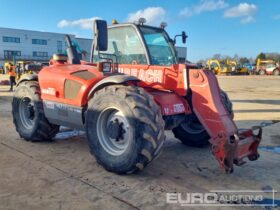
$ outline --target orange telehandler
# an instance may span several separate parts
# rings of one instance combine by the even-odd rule
[[[138,23],[115,24],[107,28],[107,23],[103,20],[95,20],[94,25],[95,34],[92,50],[91,62],[80,61],[76,48],[72,44],[70,37],[66,36],[68,47],[67,51],[68,57],[62,56],[57,56],[50,61],[50,66],[43,68],[38,75],[24,75],[18,83],[12,103],[13,120],[17,131],[22,138],[29,141],[41,141],[53,138],[59,131],[61,125],[86,131],[87,138],[91,153],[95,156],[98,163],[108,170],[117,173],[132,173],[143,168],[159,155],[165,139],[164,130],[171,130],[185,144],[193,146],[203,146],[210,143],[212,152],[223,170],[229,173],[233,172],[233,164],[240,165],[244,163],[244,159],[255,160],[260,156],[257,150],[262,134],[260,127],[246,130],[239,130],[233,120],[233,115],[230,102],[226,94],[221,90],[214,74],[210,70],[195,69],[185,64],[178,64],[174,46],[176,38],[171,39],[165,30],[166,24],[162,23],[160,27],[149,26],[144,24],[144,19],[139,19]],[[187,37],[185,32],[175,37],[181,36],[184,44]]]

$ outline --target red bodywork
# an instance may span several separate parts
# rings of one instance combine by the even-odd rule
[[[55,63],[55,64],[45,68],[39,73],[39,80],[41,89],[44,90],[50,89],[56,92],[52,94],[46,93],[42,90],[42,99],[55,102],[76,106],[86,106],[88,102],[88,94],[94,85],[105,77],[106,77],[103,73],[98,71],[97,65],[89,65],[85,64],[77,65],[63,64]],[[191,112],[187,101],[180,96],[186,96],[186,84],[184,84],[184,78],[186,78],[186,70],[185,65],[178,64],[170,67],[153,66],[143,65],[119,65],[119,72],[138,77],[142,81],[138,84],[148,90],[154,97],[156,101],[161,107],[163,115],[171,115],[184,113],[185,114],[190,114]],[[72,80],[81,83],[82,85],[78,95],[75,99],[68,99],[64,97],[64,86],[66,79]],[[85,70],[87,70],[95,74],[94,78],[86,80],[72,75],[73,73]]]
[[[52,94],[44,93],[43,90],[41,96],[43,100],[47,100],[65,104],[76,106],[86,106],[88,101],[87,98],[89,92],[94,85],[104,77],[102,72],[99,72],[96,67],[87,65],[82,65],[60,64],[55,64],[45,68],[39,72],[39,78],[40,86],[41,90],[54,89],[56,93]],[[64,93],[64,87],[66,79],[70,79],[71,80],[76,81],[82,84],[82,86],[76,98],[74,99],[69,99],[65,98]],[[94,73],[97,77],[87,80],[71,75],[74,73],[83,70],[87,70]]]
[[[200,121],[204,126],[211,138],[209,141],[212,145],[212,151],[222,168],[227,172],[232,172],[234,163],[238,165],[245,163],[243,159],[247,157],[251,160],[256,160],[259,156],[257,149],[261,139],[262,131],[260,127],[252,128],[259,131],[255,135],[252,130],[246,130],[238,131],[237,127],[229,114],[226,110],[222,102],[219,85],[215,76],[210,70],[190,70],[189,78],[190,80],[190,87],[192,91],[192,100],[193,110]]]
[[[239,132],[235,124],[224,107],[221,97],[220,90],[217,80],[214,74],[207,70],[201,70],[195,69],[187,70],[186,65],[182,64],[177,64],[170,66],[159,66],[145,65],[123,64],[118,66],[118,72],[128,74],[137,77],[142,81],[137,84],[142,87],[153,96],[155,101],[161,108],[163,116],[182,114],[188,115],[194,112],[210,136],[210,142],[212,145],[212,152],[216,157],[221,167],[228,172],[232,172],[234,163],[238,165],[244,163],[243,158],[247,157],[251,160],[258,159],[258,155],[257,148],[261,139],[261,130],[259,127],[259,133],[255,135],[252,130],[247,130]],[[92,64],[87,64],[83,62],[81,65],[75,65],[55,63],[49,67],[44,68],[39,74],[39,81],[43,100],[50,101],[80,107],[86,107],[88,102],[88,95],[96,83],[106,77],[103,73],[98,70],[98,65]],[[77,96],[73,99],[66,99],[64,96],[64,86],[66,79],[75,81],[82,84]],[[93,73],[95,77],[88,79],[84,79],[74,76],[73,73],[85,70]],[[191,90],[191,105],[186,99],[189,87]]]

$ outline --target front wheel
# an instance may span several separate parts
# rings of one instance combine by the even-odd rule
[[[183,144],[194,147],[201,147],[205,146],[209,144],[209,138],[210,138],[207,132],[197,118],[197,117],[193,116],[193,117],[186,118],[188,119],[183,123],[182,123],[177,127],[176,127],[172,130],[174,134],[175,137],[182,141]],[[226,109],[230,115],[233,120],[234,117],[232,106],[232,103],[229,98],[226,92],[225,92],[221,90],[221,97],[224,105]]]
[[[273,72],[273,75],[278,76],[280,75],[280,71],[277,69],[276,68]]]
[[[108,170],[119,174],[130,173],[141,170],[158,155],[165,139],[164,130],[164,122],[161,115],[159,106],[155,103],[153,98],[140,87],[116,85],[106,87],[96,92],[90,100],[86,117],[86,128],[87,136],[91,153],[95,156],[98,163]]]

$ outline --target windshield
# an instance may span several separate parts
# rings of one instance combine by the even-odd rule
[[[173,46],[173,44],[171,43],[167,34],[164,30],[155,28],[145,27],[141,26],[140,29],[142,33],[148,49],[150,56],[152,65],[157,65],[168,66],[176,63],[176,55]]]
[[[143,44],[135,28],[130,26],[123,26],[119,27],[113,27],[108,29],[108,47],[107,51],[101,53],[102,57],[106,59],[107,58],[111,59],[115,62],[122,64],[146,64],[148,63],[144,45]],[[100,59],[98,55],[98,51],[94,51],[95,54],[94,59],[97,63]]]

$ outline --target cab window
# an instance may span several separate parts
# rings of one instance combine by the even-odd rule
[[[114,61],[120,64],[147,64],[147,59],[144,47],[140,40],[140,39],[136,31],[133,27],[125,26],[121,27],[111,28],[108,29],[108,50],[105,52],[101,52],[103,53],[110,54],[112,55],[101,56],[104,57],[108,57]]]
[[[154,65],[169,66],[176,63],[177,62],[176,57],[176,55],[172,44],[167,34],[163,29],[141,26],[140,29],[145,41],[150,54],[151,60],[151,64]]]

